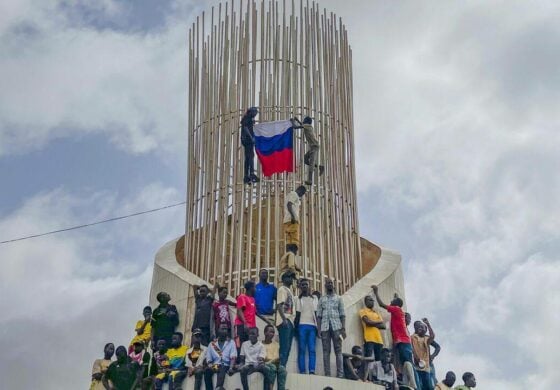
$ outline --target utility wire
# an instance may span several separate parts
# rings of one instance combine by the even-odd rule
[[[73,230],[79,229],[92,226],[124,219],[132,217],[155,212],[170,208],[171,208],[186,204],[186,202],[184,201],[179,203],[168,205],[161,207],[153,209],[143,211],[99,221],[94,222],[56,230],[38,234],[21,237],[7,240],[3,241],[0,241],[0,245],[3,244],[30,239],[44,236]]]

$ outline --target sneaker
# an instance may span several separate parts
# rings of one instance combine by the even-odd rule
[[[256,183],[260,182],[260,179],[254,174],[253,174],[250,176],[250,180],[254,183]]]
[[[313,185],[312,184],[312,182],[308,180],[307,179],[304,183],[309,186]]]
[[[243,180],[245,184],[250,184],[251,182],[251,178],[247,176],[245,176]]]

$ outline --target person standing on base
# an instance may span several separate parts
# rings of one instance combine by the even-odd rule
[[[298,367],[301,374],[307,373],[306,368],[306,353],[308,353],[309,362],[308,366],[309,370],[309,374],[315,374],[316,356],[315,344],[317,335],[317,321],[316,314],[318,303],[317,297],[310,295],[309,280],[302,278],[299,282],[300,295],[296,299],[296,307],[295,330],[298,342]]]
[[[255,174],[254,164],[255,148],[255,141],[254,130],[255,118],[258,114],[258,109],[255,107],[250,107],[241,119],[241,143],[244,149],[244,184],[256,183],[260,181],[258,177]]]
[[[368,294],[364,299],[365,308],[361,309],[359,313],[363,329],[364,345],[364,357],[374,357],[375,361],[379,361],[381,358],[381,350],[383,347],[383,341],[380,329],[385,329],[386,327],[381,315],[374,310],[374,298]]]
[[[250,280],[244,284],[245,294],[240,294],[237,298],[237,315],[235,319],[236,335],[237,339],[236,342],[239,353],[242,343],[248,340],[248,334],[247,332],[249,328],[256,327],[256,306],[254,297],[256,289],[254,281]]]
[[[294,334],[294,321],[295,317],[294,298],[291,288],[293,281],[293,273],[289,272],[282,274],[282,286],[278,289],[277,296],[277,315],[276,324],[279,333],[280,353],[280,365],[285,367],[288,360]]]
[[[206,347],[211,340],[211,325],[212,308],[214,301],[214,296],[210,292],[209,287],[205,285],[198,286],[197,284],[192,286],[195,299],[195,310],[194,317],[191,329],[191,333],[195,329],[199,329],[202,333],[201,343]]]
[[[391,320],[390,325],[393,342],[399,355],[399,359],[401,363],[409,362],[413,365],[413,357],[411,341],[406,327],[405,318],[405,314],[402,309],[403,303],[402,299],[397,296],[395,296],[390,305],[385,305],[379,296],[377,286],[373,284],[372,289],[376,297],[379,306],[388,311],[391,315]]]
[[[326,279],[325,284],[326,294],[319,300],[317,312],[317,318],[323,350],[323,357],[324,371],[326,376],[330,376],[330,361],[331,341],[334,348],[336,361],[336,376],[339,378],[344,378],[342,348],[342,340],[346,338],[345,323],[345,315],[344,306],[341,297],[336,294],[334,290],[334,283],[332,279]]]
[[[255,304],[256,302],[257,313],[260,317],[264,317],[268,323],[273,323],[273,316],[275,311],[274,306],[274,301],[276,298],[277,292],[277,288],[272,284],[268,282],[269,274],[267,269],[264,268],[259,271],[259,281],[256,285]]]
[[[435,336],[427,318],[425,318],[421,321],[415,321],[414,324],[415,333],[411,337],[411,341],[413,348],[413,354],[417,371],[418,377],[420,381],[420,388],[423,390],[433,390],[433,386],[430,373],[430,352],[429,347]],[[429,334],[425,334],[427,330]]]

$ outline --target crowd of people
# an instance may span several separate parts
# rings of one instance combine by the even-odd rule
[[[265,390],[271,389],[276,382],[278,390],[284,390],[288,373],[286,369],[294,336],[297,341],[297,367],[299,374],[316,374],[316,341],[320,340],[323,352],[323,374],[331,377],[331,351],[335,357],[336,377],[382,385],[387,389],[447,390],[453,388],[457,378],[453,372],[448,372],[443,380],[437,381],[434,360],[442,348],[435,340],[435,334],[427,317],[414,322],[412,335],[408,328],[412,321],[411,316],[402,310],[403,300],[396,295],[388,305],[379,296],[377,285],[372,287],[372,293],[364,296],[364,307],[358,312],[363,332],[363,343],[352,347],[348,353],[343,352],[343,341],[346,337],[346,314],[342,299],[335,291],[335,285],[331,279],[325,280],[324,295],[310,289],[310,280],[301,277],[294,288],[295,273],[289,271],[282,274],[280,286],[270,283],[268,269],[261,269],[258,282],[249,279],[244,285],[244,291],[235,301],[228,299],[228,289],[217,285],[211,290],[207,285],[193,286],[194,306],[190,346],[184,345],[182,333],[176,331],[180,316],[168,293],[160,292],[157,296],[158,306],[153,310],[148,306],[143,309],[143,318],[136,323],[135,334],[128,346],[105,345],[103,359],[97,359],[93,364],[91,390],[104,390],[160,389],[168,382],[169,389],[180,390],[186,378],[193,378],[195,390],[201,389],[204,382],[205,390],[224,389],[226,376],[239,375],[244,390],[249,389],[249,376],[256,373],[262,375]],[[386,329],[386,321],[375,307],[375,302],[390,314],[389,324],[393,348],[387,348],[389,342],[383,338],[382,330]],[[464,383],[454,389],[469,390],[476,386],[475,376],[467,371],[462,378]],[[262,336],[257,325],[257,316],[266,323]]]
[[[331,351],[335,355],[336,377],[382,385],[387,389],[447,390],[452,388],[456,380],[454,372],[448,372],[442,381],[438,382],[433,362],[441,348],[435,340],[435,334],[427,318],[413,322],[414,333],[410,335],[411,316],[402,310],[403,300],[396,295],[388,305],[379,296],[377,286],[372,286],[372,293],[364,296],[364,308],[358,313],[363,329],[363,344],[353,346],[349,353],[343,353],[343,341],[346,337],[346,314],[342,299],[335,291],[335,283],[328,278],[324,285],[324,295],[310,288],[310,280],[300,277],[301,269],[296,260],[300,243],[300,206],[307,189],[303,185],[285,194],[283,227],[286,252],[279,261],[280,283],[278,287],[269,282],[269,270],[260,270],[258,283],[250,279],[244,285],[244,292],[233,301],[228,299],[228,288],[216,284],[212,290],[206,285],[194,286],[194,317],[192,322],[190,347],[184,346],[182,333],[176,331],[180,316],[168,293],[160,292],[157,296],[158,306],[153,310],[148,306],[143,309],[143,319],[137,322],[134,336],[127,347],[110,343],[105,346],[103,359],[97,359],[93,366],[91,390],[161,389],[166,382],[171,390],[180,390],[186,378],[194,378],[194,390],[200,390],[204,381],[205,390],[213,390],[216,375],[216,389],[223,390],[226,376],[239,375],[244,390],[248,389],[248,377],[256,372],[263,376],[264,390],[270,390],[276,382],[278,390],[284,390],[288,373],[286,367],[291,351],[293,337],[297,339],[297,367],[300,374],[314,375],[316,371],[316,341],[320,340],[323,353],[323,374],[331,377]],[[261,180],[255,175],[254,160],[255,135],[254,130],[255,118],[259,113],[257,107],[250,107],[241,119],[241,143],[245,150],[244,183],[250,185]],[[291,118],[292,129],[301,129],[309,148],[304,157],[307,172],[306,185],[312,185],[314,176],[323,174],[324,166],[316,163],[320,147],[311,116],[302,120]],[[386,321],[375,308],[375,302],[389,313],[392,349],[386,348],[390,343],[384,339],[381,330],[386,329]],[[464,384],[454,389],[467,390],[476,387],[474,375],[468,372],[463,375]],[[266,323],[262,340],[257,327],[257,316]],[[231,316],[231,308],[235,308],[235,316]]]

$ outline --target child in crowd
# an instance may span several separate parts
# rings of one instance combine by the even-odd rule
[[[171,343],[171,347],[167,349],[166,354],[168,361],[168,366],[157,374],[154,382],[156,390],[162,389],[165,382],[169,382],[169,388],[173,390],[179,390],[186,375],[186,368],[185,363],[187,347],[182,344],[183,338],[183,334],[179,332],[175,332],[172,336]]]
[[[207,348],[201,344],[202,333],[200,329],[194,329],[192,333],[191,342],[191,348],[188,349],[186,353],[186,364],[188,376],[190,377],[194,376],[195,378],[194,390],[200,390],[201,388],[203,378],[205,357]]]
[[[267,377],[267,381],[270,387],[270,390],[272,390],[275,380],[277,380],[277,390],[285,390],[285,386],[287,375],[286,367],[280,365],[279,350],[279,343],[273,340],[275,333],[275,326],[268,324],[270,325],[265,326],[264,331],[265,338],[263,342],[266,354],[265,359],[265,372]]]
[[[136,335],[131,341],[128,350],[129,354],[133,351],[134,347],[134,343],[141,342],[147,347],[151,339],[151,330],[152,309],[149,305],[143,308],[143,320],[137,321],[135,329]]]
[[[248,330],[249,340],[243,343],[241,349],[239,358],[240,370],[239,368],[243,390],[249,390],[248,380],[248,376],[256,372],[263,374],[264,380],[264,388],[267,389],[269,388],[264,364],[266,356],[266,351],[264,345],[258,340],[259,332],[258,328],[254,327]]]

